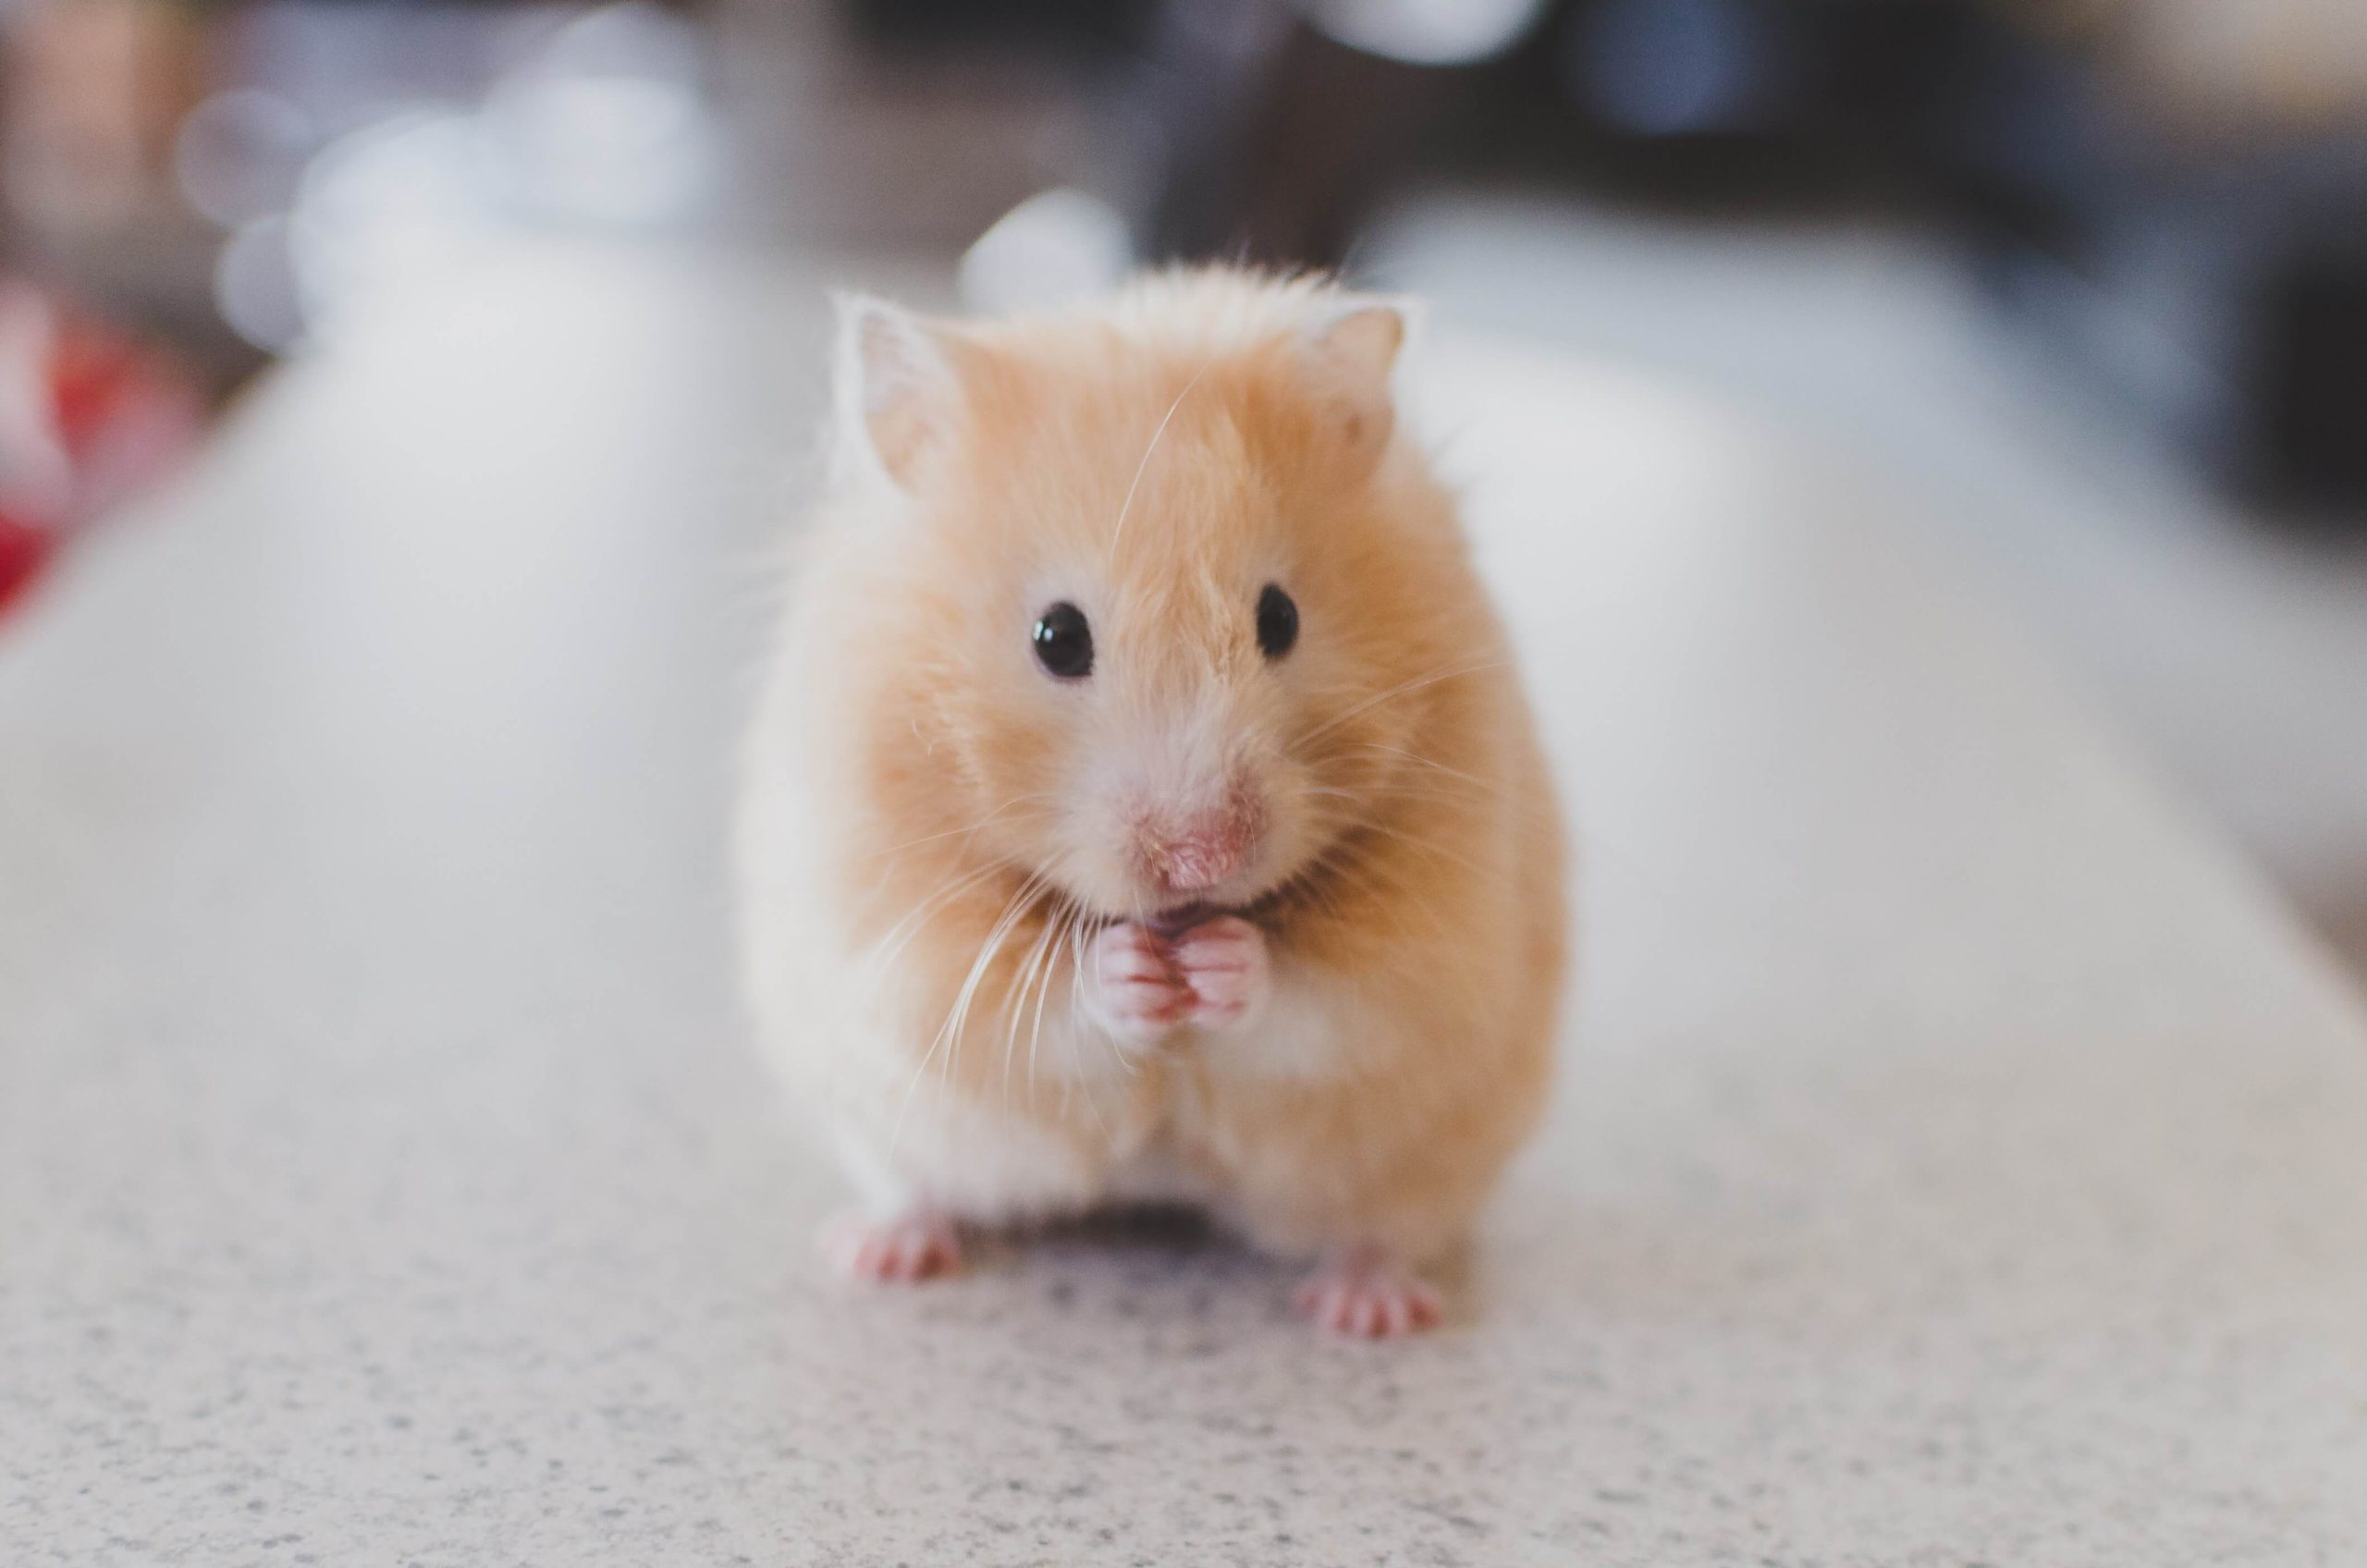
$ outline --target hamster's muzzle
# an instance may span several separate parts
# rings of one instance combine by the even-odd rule
[[[1236,784],[1217,806],[1188,812],[1152,812],[1136,818],[1133,844],[1139,876],[1163,899],[1191,898],[1216,888],[1243,871],[1254,859],[1265,827],[1265,811],[1247,788]]]

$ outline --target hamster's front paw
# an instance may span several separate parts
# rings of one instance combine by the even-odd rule
[[[1195,1005],[1195,994],[1171,959],[1167,946],[1152,932],[1129,922],[1107,926],[1093,940],[1086,963],[1088,1002],[1101,1023],[1122,1040],[1142,1047],[1155,1044],[1185,1021]]]
[[[1238,917],[1224,916],[1190,928],[1175,937],[1170,946],[1172,962],[1192,996],[1191,1021],[1204,1027],[1221,1028],[1243,1023],[1253,1016],[1264,1003],[1269,988],[1269,966],[1265,936],[1257,926]]]

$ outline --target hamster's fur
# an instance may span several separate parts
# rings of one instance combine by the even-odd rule
[[[962,1228],[1020,1222],[1145,1196],[1192,1200],[1270,1251],[1323,1261],[1301,1305],[1334,1329],[1389,1334],[1432,1321],[1436,1300],[1416,1270],[1455,1243],[1543,1105],[1564,957],[1564,848],[1554,796],[1500,622],[1473,570],[1452,501],[1394,418],[1388,381],[1406,325],[1400,305],[1311,281],[1213,270],[1156,275],[1091,306],[988,324],[926,321],[868,300],[844,303],[831,480],[793,571],[791,601],[748,735],[738,833],[745,980],[767,1053],[833,1139],[866,1207],[831,1233],[842,1264],[870,1278],[921,1278],[957,1262]],[[1056,675],[1035,642],[1053,606],[1073,606],[1089,632],[1090,668]],[[1271,585],[1295,608],[1295,640],[1260,618]]]

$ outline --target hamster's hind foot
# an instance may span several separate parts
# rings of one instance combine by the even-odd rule
[[[928,1211],[913,1211],[884,1218],[857,1213],[843,1214],[825,1224],[818,1240],[825,1256],[846,1279],[878,1283],[914,1283],[959,1271],[962,1262],[960,1239],[950,1219]]]
[[[1384,1254],[1367,1247],[1340,1255],[1303,1282],[1294,1297],[1296,1306],[1320,1329],[1343,1336],[1369,1339],[1397,1338],[1437,1326],[1443,1314],[1436,1288]]]

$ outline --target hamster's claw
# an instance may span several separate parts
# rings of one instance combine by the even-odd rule
[[[1397,1338],[1437,1326],[1443,1317],[1436,1288],[1380,1253],[1359,1248],[1326,1266],[1301,1285],[1294,1298],[1297,1308],[1321,1329],[1342,1336],[1370,1339]]]
[[[950,1219],[929,1212],[910,1212],[883,1219],[863,1214],[843,1214],[825,1225],[819,1241],[826,1256],[846,1279],[880,1283],[914,1283],[958,1271],[962,1261],[959,1237]]]

